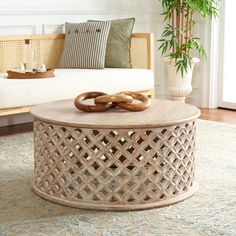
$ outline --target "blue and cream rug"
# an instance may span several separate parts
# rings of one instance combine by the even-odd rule
[[[231,236],[236,235],[236,126],[228,125],[221,123],[216,123],[199,120],[198,125],[197,148],[197,177],[200,186],[197,193],[193,197],[175,205],[163,208],[143,211],[129,212],[97,212],[75,209],[58,205],[44,200],[32,193],[30,189],[30,185],[33,173],[33,140],[32,133],[19,134],[0,137],[0,236],[10,235],[25,236],[52,236],[135,236],[177,236],[182,235],[197,236],[214,235],[212,236],[224,235]]]

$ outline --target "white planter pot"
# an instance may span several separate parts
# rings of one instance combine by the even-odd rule
[[[192,92],[192,75],[193,69],[195,64],[200,61],[198,58],[193,58],[192,63],[192,67],[190,67],[187,69],[187,73],[184,73],[183,78],[180,71],[176,72],[176,69],[174,61],[170,62],[169,60],[166,60],[167,67],[168,73],[167,84],[167,88],[173,100],[177,100],[185,102],[185,98]]]

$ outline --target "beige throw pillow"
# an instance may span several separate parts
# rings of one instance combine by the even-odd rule
[[[88,22],[84,23],[65,23],[65,40],[64,49],[61,57],[60,68],[84,68],[103,69],[105,66],[105,62],[106,46],[110,28],[111,22]]]

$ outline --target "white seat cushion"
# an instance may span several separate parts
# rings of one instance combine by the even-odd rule
[[[139,91],[153,89],[154,87],[154,80],[153,71],[146,69],[127,69],[107,68],[102,70],[88,69],[59,69],[55,70],[55,77],[46,79],[6,79],[6,77],[0,78],[0,109],[33,105],[53,101],[74,98],[81,93],[89,91],[100,91],[108,93],[114,93],[122,91]]]

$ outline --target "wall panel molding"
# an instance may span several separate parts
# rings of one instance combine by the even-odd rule
[[[62,24],[56,24],[52,25],[44,24],[42,26],[42,33],[45,34],[59,34],[64,32],[64,25]]]
[[[146,15],[150,16],[161,17],[157,8],[156,7],[148,6],[140,6],[137,5],[133,6],[99,6],[95,8],[97,9],[93,9],[90,7],[86,7],[72,6],[68,8],[69,7],[57,7],[55,6],[51,7],[47,7],[45,11],[45,7],[16,8],[1,8],[0,13],[0,15],[111,15],[115,14],[124,15],[130,15],[130,13],[135,13],[139,15]]]
[[[7,35],[24,34],[36,34],[36,25],[0,25],[0,35]]]

